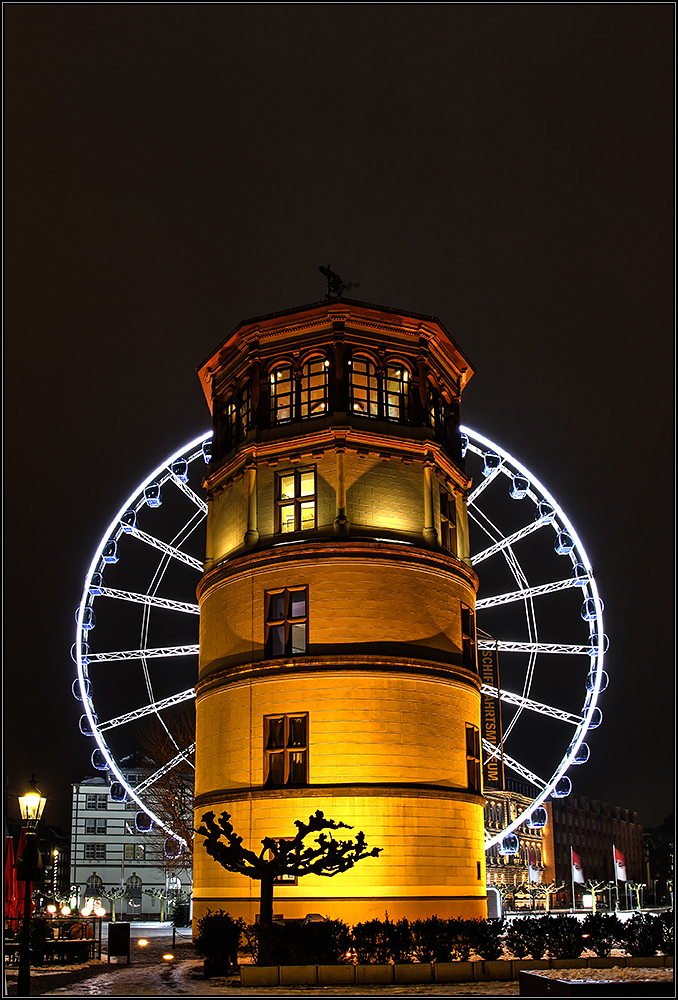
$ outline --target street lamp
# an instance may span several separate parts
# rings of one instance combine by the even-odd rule
[[[22,819],[26,820],[26,845],[14,865],[17,871],[17,881],[24,881],[24,904],[23,921],[19,955],[19,965],[17,987],[17,996],[30,996],[30,927],[32,882],[39,877],[44,866],[37,843],[36,830],[47,800],[39,793],[34,774],[29,782],[29,788],[24,795],[19,797],[19,805]]]

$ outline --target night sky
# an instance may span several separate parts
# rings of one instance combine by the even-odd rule
[[[242,319],[323,299],[326,286],[317,266],[329,264],[346,280],[360,283],[350,297],[439,317],[477,368],[463,399],[462,420],[522,460],[562,504],[587,549],[605,605],[610,685],[601,700],[605,724],[590,736],[591,761],[573,774],[574,791],[637,811],[642,825],[658,825],[673,808],[674,663],[673,410],[673,6],[669,4],[441,5],[387,4],[129,5],[5,5],[5,774],[13,797],[33,771],[49,802],[44,820],[68,825],[71,783],[89,773],[92,742],[77,732],[80,707],[69,692],[76,671],[69,654],[84,576],[101,536],[126,496],[168,455],[209,427],[209,415],[195,369]]]

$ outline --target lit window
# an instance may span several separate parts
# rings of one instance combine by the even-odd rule
[[[240,435],[241,439],[245,438],[250,427],[251,419],[251,396],[250,387],[248,383],[242,391],[240,399]]]
[[[466,669],[473,671],[477,671],[475,614],[470,608],[462,604],[461,609],[462,654],[462,666]]]
[[[265,592],[265,640],[267,658],[306,654],[308,646],[308,587]]]
[[[384,384],[384,405],[385,415],[388,420],[402,422],[406,422],[409,418],[408,377],[407,370],[399,367],[387,366]]]
[[[480,747],[480,738],[479,729],[472,725],[466,724],[466,748],[467,770],[467,782],[469,790],[480,794],[481,790],[481,770]]]
[[[456,556],[457,554],[456,531],[456,509],[455,498],[445,491],[441,489],[440,497],[441,546]]]
[[[301,411],[301,419],[325,415],[328,411],[328,362],[323,358],[316,358],[302,367],[300,391]]]
[[[124,849],[124,857],[126,861],[133,860],[144,860],[145,856],[145,846],[138,844],[125,844]]]
[[[375,366],[369,361],[354,357],[350,366],[350,407],[352,412],[362,416],[375,418],[379,416],[378,395],[378,385]]]
[[[103,880],[100,876],[95,873],[88,878],[86,885],[88,892],[99,894],[103,888],[104,885]]]
[[[303,530],[310,530],[316,528],[316,481],[315,468],[309,468],[277,475],[277,532],[286,533]]]
[[[290,422],[294,417],[293,394],[293,379],[291,366],[284,366],[274,370],[271,374],[270,379],[271,423],[275,425]]]
[[[308,714],[268,716],[264,716],[264,785],[277,787],[306,785],[308,781]]]

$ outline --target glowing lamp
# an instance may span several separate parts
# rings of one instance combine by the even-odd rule
[[[92,911],[91,907],[87,906],[85,906],[80,912],[83,917],[88,917],[91,915]]]
[[[47,907],[47,912],[51,915],[53,916],[57,911],[57,906],[53,904],[49,904]]]
[[[137,943],[139,947],[143,948],[147,946],[148,944],[149,943],[147,939],[140,938]]]
[[[19,797],[19,803],[22,819],[27,820],[30,825],[36,825],[42,815],[46,801],[37,787],[34,773],[28,784],[30,785],[24,795]]]
[[[95,915],[100,918],[104,916],[106,912],[105,908],[102,906],[97,906],[94,910]]]
[[[61,908],[61,915],[66,916],[70,915],[71,911],[71,907],[66,904],[64,904]]]
[[[164,961],[170,961],[174,959],[174,955],[170,953],[167,953],[162,956]]]

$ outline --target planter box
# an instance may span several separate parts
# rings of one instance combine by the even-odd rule
[[[513,979],[512,962],[509,960],[496,960],[492,961],[479,961],[473,963],[473,972],[475,981],[488,981],[509,980]]]
[[[317,965],[285,965],[279,967],[279,981],[280,985],[317,985]]]
[[[435,981],[439,983],[462,982],[471,982],[474,980],[473,963],[469,961],[457,961],[446,963],[436,963],[434,969]]]
[[[372,984],[393,984],[393,966],[389,964],[383,965],[375,964],[373,965],[358,965],[355,967],[356,971],[356,983],[361,985]]]
[[[352,964],[344,965],[318,965],[318,985],[355,985],[355,972],[356,966]]]
[[[411,964],[397,964],[394,966],[395,984],[430,983],[434,981],[433,971],[431,963],[413,963]]]
[[[249,965],[240,965],[240,972],[242,986],[275,986],[279,985],[279,970],[278,966],[264,967]]]
[[[607,996],[635,996],[639,997],[666,996],[675,997],[673,982],[647,980],[643,981],[628,981],[618,980],[596,981],[583,979],[578,981],[554,980],[534,972],[520,972],[520,996],[579,996],[584,997]]]

